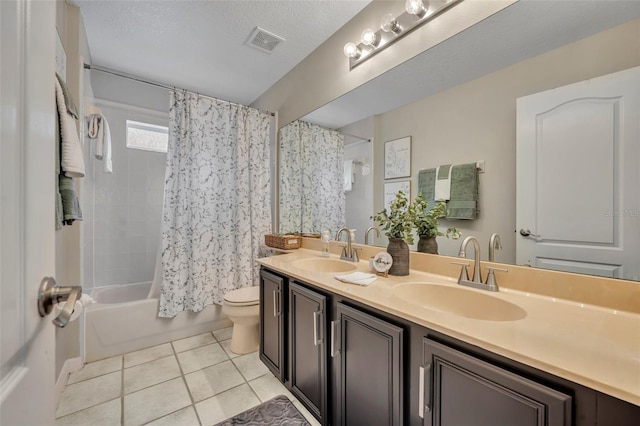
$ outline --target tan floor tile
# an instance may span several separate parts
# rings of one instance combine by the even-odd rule
[[[244,384],[205,400],[195,404],[196,410],[199,416],[203,426],[211,426],[259,404],[261,402],[252,391],[247,384]]]
[[[248,382],[263,375],[269,372],[268,368],[259,360],[258,352],[254,352],[249,354],[243,355],[233,359],[232,362],[237,366],[241,373]]]
[[[185,374],[211,366],[219,363],[228,360],[228,357],[220,345],[216,343],[176,354],[183,372]]]
[[[121,397],[116,399],[70,414],[60,418],[56,419],[55,426],[84,426],[88,425],[97,426],[121,426]]]
[[[218,341],[219,342],[226,340],[231,338],[232,334],[233,327],[228,327],[222,329],[213,331],[213,334]]]
[[[66,386],[62,394],[60,402],[56,413],[56,417],[60,417],[115,399],[121,395],[121,371],[111,373]]]
[[[200,426],[200,423],[196,415],[193,405],[185,408],[154,421],[146,424],[146,426]]]
[[[182,377],[180,377],[124,396],[124,422],[125,426],[131,426],[140,425],[174,412],[191,404],[190,398]]]
[[[210,332],[202,334],[179,340],[172,342],[174,348],[176,353],[181,352],[214,343],[216,343],[216,340]]]
[[[231,359],[238,357],[240,355],[233,352],[230,349],[231,340],[227,339],[220,342],[220,344],[226,353],[229,357]]]
[[[70,374],[67,383],[67,385],[75,383],[102,375],[121,370],[123,364],[122,355],[86,364],[81,370]]]
[[[180,377],[181,373],[175,356],[172,355],[167,357],[141,364],[135,366],[124,370],[124,393],[128,394],[156,384],[164,382],[173,378]]]
[[[170,343],[166,343],[160,345],[125,354],[124,357],[124,367],[126,368],[168,356],[173,354],[173,350]]]
[[[186,375],[185,378],[190,392],[195,402],[200,401],[244,383],[244,379],[235,366],[231,361],[226,361],[215,365]]]
[[[291,400],[295,400],[294,396],[290,393],[282,383],[271,374],[266,374],[249,382],[249,384],[262,402],[269,400],[278,395],[284,395]]]

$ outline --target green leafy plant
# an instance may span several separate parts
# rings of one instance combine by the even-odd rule
[[[403,191],[398,191],[393,201],[391,201],[389,211],[386,208],[372,216],[372,219],[377,222],[385,235],[389,238],[400,238],[409,244],[413,244],[413,236],[412,232],[414,225],[414,219],[415,213],[413,205],[411,205]]]
[[[447,213],[446,201],[442,200],[437,201],[431,209],[428,208],[428,200],[424,199],[420,192],[413,202],[411,209],[413,215],[412,219],[418,235],[425,235],[430,237],[445,236],[448,238],[457,239],[462,235],[454,226],[447,229],[446,233],[442,233],[438,229],[439,224],[438,219],[445,217]]]

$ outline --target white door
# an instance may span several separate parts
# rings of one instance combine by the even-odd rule
[[[517,263],[557,270],[603,276],[640,280],[640,67],[639,67],[517,99],[517,178],[516,257]]]
[[[0,4],[0,127],[1,132],[0,155],[0,324],[1,330],[0,425],[52,425],[55,418],[54,386],[55,380],[54,362],[55,354],[54,327],[50,318],[40,318],[35,297],[43,276],[52,276],[55,268],[54,193],[55,189],[54,152],[55,120],[54,109],[55,2],[31,0],[20,1],[2,0]]]

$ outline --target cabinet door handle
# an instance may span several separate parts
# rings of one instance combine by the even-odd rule
[[[321,343],[322,343],[322,339],[318,339],[318,326],[319,318],[321,317],[322,311],[315,311],[317,312],[313,312],[313,320],[314,340],[314,345],[317,346]]]
[[[274,290],[273,293],[273,316],[276,317],[281,314],[280,309],[280,294],[281,294],[280,290]]]
[[[336,350],[336,340],[339,330],[339,320],[336,320],[331,322],[331,357],[334,357],[340,353],[339,349]]]
[[[431,403],[431,398],[430,394],[431,386],[431,364],[427,364],[426,366],[420,367],[419,388],[419,417],[424,418],[425,413],[429,413],[431,409],[430,405]]]

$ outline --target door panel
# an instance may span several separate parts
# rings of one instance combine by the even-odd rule
[[[260,358],[281,382],[285,380],[285,336],[286,312],[283,312],[283,304],[285,280],[281,277],[262,270],[260,271],[260,298],[261,302],[260,307]]]
[[[640,122],[636,119],[640,114],[640,67],[624,71],[521,98],[517,102],[517,230],[530,229],[532,236],[518,235],[516,242],[516,263],[564,271],[640,280],[640,264],[636,261],[640,253],[640,192],[636,183],[640,181],[640,173],[637,166],[640,162]]]
[[[40,318],[36,305],[38,285],[44,276],[52,276],[55,271],[54,193],[55,189],[54,152],[55,145],[54,122],[55,3],[36,1],[1,1],[0,6],[0,50],[0,125],[1,131],[0,156],[0,237],[1,344],[0,425],[36,425],[53,424],[55,416],[55,352],[54,327],[50,318]]]

